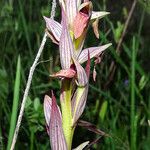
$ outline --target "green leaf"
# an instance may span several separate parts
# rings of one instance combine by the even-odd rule
[[[102,123],[103,122],[107,111],[108,102],[105,100],[102,105],[101,108],[99,115],[101,119]]]
[[[19,96],[20,86],[21,72],[21,68],[20,55],[18,58],[17,66],[16,75],[14,89],[13,98],[13,102],[12,111],[10,125],[9,134],[8,141],[7,150],[11,149],[10,148],[13,136],[16,124],[17,115],[19,102]]]
[[[40,99],[39,98],[35,98],[34,101],[34,107],[35,111],[37,111],[40,105]]]

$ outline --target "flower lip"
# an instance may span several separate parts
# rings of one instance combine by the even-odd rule
[[[74,69],[68,68],[70,69],[63,69],[58,72],[49,76],[53,77],[66,78],[72,78],[76,75],[76,71]]]

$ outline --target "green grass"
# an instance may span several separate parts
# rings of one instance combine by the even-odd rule
[[[96,39],[91,29],[89,29],[85,47],[112,42],[113,45],[105,52],[101,64],[96,67],[97,73],[97,81],[93,83],[92,76],[92,72],[94,64],[92,60],[91,67],[91,75],[88,99],[86,109],[83,114],[82,119],[92,122],[99,128],[111,136],[100,138],[100,143],[96,144],[92,147],[95,150],[129,150],[149,150],[150,144],[150,129],[147,122],[150,118],[150,93],[149,95],[150,86],[149,77],[150,71],[149,56],[150,58],[149,47],[150,40],[149,37],[149,28],[150,23],[147,21],[150,17],[145,8],[138,3],[137,8],[130,23],[127,35],[123,41],[121,48],[122,52],[120,56],[116,53],[116,46],[127,16],[124,12],[129,10],[129,6],[131,6],[131,1],[124,2],[117,0],[115,4],[108,0],[99,1],[93,0],[94,6],[94,10],[105,10],[110,11],[110,15],[101,21],[100,26],[100,40]],[[28,73],[40,43],[45,28],[45,24],[42,15],[50,16],[50,0],[42,1],[30,0],[27,2],[20,0],[7,2],[3,0],[0,3],[0,77],[0,149],[9,149],[16,120],[17,111],[20,106],[20,101],[24,91],[27,80]],[[56,94],[57,99],[59,102],[59,81],[49,79],[49,74],[59,69],[59,60],[57,47],[48,40],[40,61],[35,71],[31,88],[27,103],[25,108],[25,112],[16,145],[16,149],[44,150],[49,148],[49,138],[46,131],[43,109],[43,98],[46,92],[47,94],[52,88]],[[75,137],[73,140],[74,147],[85,141],[97,138],[99,136],[79,127],[75,132]],[[107,90],[104,89],[104,85],[108,81],[109,75],[109,67],[112,60],[116,62],[117,69],[113,81]],[[60,11],[58,11],[56,17],[59,20]],[[20,54],[21,66],[19,67],[19,61],[18,57]]]
[[[136,99],[135,94],[135,75],[136,71],[135,73],[136,56],[137,50],[135,37],[133,37],[132,53],[131,69],[131,80],[130,78],[131,82],[131,113],[130,111],[131,117],[131,138],[130,136],[131,140],[131,148],[132,150],[136,150],[136,144],[137,128],[136,130],[137,126],[137,118],[136,120],[137,116],[136,117],[135,102]]]
[[[17,117],[18,117],[17,115],[19,103],[20,86],[21,78],[21,64],[20,57],[19,55],[17,64],[16,75],[14,89],[13,98],[13,102],[11,116],[9,131],[8,141],[7,150],[9,150],[12,142],[14,132],[16,124]]]

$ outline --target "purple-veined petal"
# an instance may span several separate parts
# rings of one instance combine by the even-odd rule
[[[87,141],[81,144],[77,147],[74,149],[72,150],[83,150],[83,148],[85,148],[89,143],[89,141]]]
[[[76,90],[72,99],[72,108],[73,120],[73,124],[74,126],[82,114],[84,110],[86,104],[88,91],[88,84],[84,87],[77,87],[77,90]]]
[[[63,9],[62,10],[62,33],[60,39],[59,47],[60,53],[60,58],[62,69],[66,69],[70,68],[71,64],[71,57],[73,56],[74,50],[74,46],[71,38],[69,33],[68,26],[66,20],[67,19],[65,13]]]
[[[48,36],[52,41],[54,43],[58,45],[59,45],[59,43],[51,32],[48,31],[48,29],[46,29],[46,33]]]
[[[66,0],[66,12],[68,19],[69,26],[70,24],[71,26],[72,27],[74,19],[77,13],[77,0]]]
[[[72,78],[76,75],[76,71],[70,68],[69,69],[61,70],[58,72],[49,76],[54,77],[67,78]]]
[[[84,110],[85,105],[86,103],[88,91],[88,86],[87,84],[85,88],[79,87],[77,89],[74,93],[71,104],[72,106],[72,112],[74,120],[74,123],[76,123],[76,121],[77,121]],[[86,66],[85,71],[87,75],[88,80],[89,80],[90,72],[90,60],[89,51],[88,53],[88,60]]]
[[[79,56],[78,58],[78,62],[81,64],[88,60],[88,50],[90,54],[90,58],[92,58],[100,54],[106,49],[113,44],[110,43],[108,44],[101,46],[97,47],[93,47],[89,48],[83,50]]]
[[[84,69],[79,63],[76,59],[73,58],[74,63],[76,68],[77,74],[77,80],[78,84],[77,82],[78,86],[84,86],[88,83],[88,79],[86,73]]]
[[[89,21],[89,16],[82,13],[83,12],[78,12],[78,13],[75,19],[74,24],[73,32],[75,37],[75,39],[79,38],[83,32],[85,28],[86,28]]]
[[[73,27],[73,31],[75,38],[76,39],[80,37],[85,29],[88,27],[89,20],[91,16],[92,7],[92,3],[91,2],[88,2],[84,3],[80,6],[79,11],[76,16],[74,20]]]
[[[49,126],[51,113],[52,99],[47,95],[45,95],[44,100],[44,113],[46,121],[47,126]]]
[[[85,69],[88,79],[89,81],[90,71],[90,62],[91,64],[90,58],[90,54],[88,50],[88,58]]]
[[[96,18],[100,19],[109,14],[111,14],[109,12],[101,11],[92,11],[91,20],[98,19]]]
[[[62,150],[67,150],[67,146],[63,131],[62,126],[62,119],[60,111],[56,103],[56,99],[52,91],[52,99],[51,114],[50,122],[49,127],[49,133],[51,146],[52,150],[59,150],[64,149]]]
[[[59,42],[60,41],[61,31],[62,33],[62,28],[61,24],[60,24],[56,21],[52,19],[48,18],[44,16],[45,22],[46,22],[46,26],[49,32],[50,31],[51,32],[55,39]]]

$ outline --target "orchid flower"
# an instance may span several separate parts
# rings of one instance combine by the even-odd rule
[[[88,0],[84,0],[82,4],[80,0],[59,0],[61,8],[62,19],[60,23],[52,19],[45,17],[44,18],[46,22],[46,29],[47,27],[49,37],[51,38],[53,42],[59,45],[60,60],[62,69],[58,72],[49,76],[56,78],[61,78],[61,90],[60,95],[61,111],[56,102],[56,99],[52,91],[52,98],[46,95],[44,99],[44,110],[46,121],[47,127],[47,131],[50,137],[50,141],[52,150],[71,150],[72,146],[72,141],[75,128],[78,120],[82,114],[84,110],[86,103],[87,99],[89,82],[90,72],[90,59],[94,57],[101,56],[99,55],[112,44],[107,44],[102,46],[94,47],[87,48],[82,50],[88,27],[90,23],[94,23],[109,13],[107,12],[96,12],[92,10],[92,3]],[[98,37],[97,26],[92,25],[94,26],[94,32],[97,38]],[[86,68],[84,69],[81,65],[86,62]],[[80,144],[83,146],[84,144]]]

